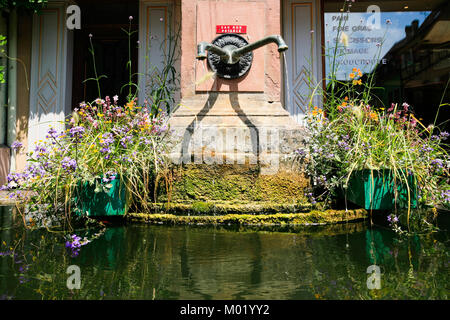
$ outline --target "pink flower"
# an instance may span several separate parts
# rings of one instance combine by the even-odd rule
[[[96,130],[98,127],[98,122],[96,119],[93,123],[93,126]]]
[[[115,105],[117,103],[119,98],[118,95],[116,95],[113,97],[114,103]]]
[[[103,99],[99,98],[98,97],[95,101],[95,103],[99,105],[103,105],[105,102]]]

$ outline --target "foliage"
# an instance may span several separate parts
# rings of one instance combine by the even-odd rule
[[[49,128],[45,141],[36,144],[34,151],[28,154],[28,165],[23,173],[9,174],[6,189],[16,189],[11,196],[30,204],[29,210],[37,212],[43,210],[55,213],[62,212],[69,214],[74,205],[71,200],[77,186],[86,181],[97,186],[96,192],[101,192],[111,187],[110,181],[121,179],[133,195],[138,194],[142,197],[152,196],[150,180],[167,162],[165,158],[164,142],[168,132],[166,118],[163,113],[155,117],[149,111],[150,105],[138,106],[134,99],[125,106],[118,106],[116,103],[119,97],[115,96],[112,102],[107,96],[105,100],[99,98],[93,103],[81,103],[69,120],[69,129],[60,132],[53,128]],[[21,148],[21,144],[16,143],[12,146],[17,150]]]
[[[336,64],[338,52],[345,50],[337,50],[345,44],[345,37],[338,31],[336,43],[329,58],[332,64],[330,74],[327,78],[327,89],[321,93],[325,103],[323,109],[312,105],[313,97],[311,98],[310,109],[306,116],[306,124],[309,131],[306,146],[296,151],[298,158],[305,163],[306,171],[312,180],[313,191],[309,196],[328,202],[347,189],[349,180],[355,171],[366,169],[373,170],[389,169],[394,173],[394,181],[396,185],[403,184],[407,186],[409,196],[412,188],[417,188],[420,205],[432,207],[450,204],[450,194],[449,179],[450,161],[447,140],[449,133],[442,131],[434,124],[426,126],[417,119],[408,103],[396,104],[386,107],[378,104],[380,100],[373,94],[375,71],[365,76],[359,68],[353,68],[346,81],[338,81],[336,75],[339,66]],[[408,178],[411,174],[415,181],[414,185],[408,185]],[[379,47],[377,55],[373,61],[379,61],[382,44]],[[443,107],[449,105],[442,101],[437,112]],[[407,219],[408,224],[410,214],[408,210]],[[340,22],[345,23],[346,19],[342,18]]]
[[[0,0],[0,10],[15,8],[19,9],[30,10],[35,12],[39,12],[40,8],[41,9],[47,4],[48,0]]]
[[[10,197],[27,205],[26,212],[21,212],[24,218],[32,213],[37,225],[48,227],[55,225],[71,228],[75,212],[82,216],[85,212],[80,212],[79,205],[76,201],[76,194],[86,182],[95,187],[95,192],[107,192],[112,186],[111,181],[118,179],[126,186],[128,199],[132,199],[131,207],[147,210],[159,180],[166,171],[169,163],[167,158],[169,130],[167,122],[168,118],[163,110],[146,101],[139,105],[136,97],[138,87],[133,83],[131,71],[129,82],[123,87],[129,87],[127,102],[124,106],[118,104],[119,96],[101,98],[99,81],[106,76],[99,76],[95,71],[95,77],[86,80],[96,80],[99,92],[99,98],[92,102],[82,102],[65,123],[65,130],[49,127],[45,141],[39,141],[34,147],[34,151],[28,153],[27,166],[22,173],[13,173],[8,176],[8,184],[2,189],[11,190]],[[92,35],[89,35],[91,42],[91,53],[95,70],[95,55],[92,43]],[[18,151],[23,145],[19,142],[14,142],[11,149]],[[127,66],[131,70],[131,52]],[[132,33],[130,28],[127,33],[130,38]]]
[[[307,171],[313,180],[313,184],[316,190],[323,189],[324,196],[328,194],[336,196],[340,188],[346,189],[349,180],[353,172],[364,169],[376,170],[385,169],[391,169],[395,174],[394,178],[399,182],[407,181],[407,175],[413,175],[416,181],[421,202],[428,206],[435,206],[441,203],[449,203],[449,183],[448,179],[450,159],[445,149],[445,142],[449,134],[445,132],[431,133],[436,132],[437,128],[424,128],[409,110],[409,106],[405,103],[399,111],[398,105],[392,105],[388,110],[376,109],[369,105],[363,105],[358,98],[344,98],[339,109],[339,114],[333,119],[329,119],[323,111],[317,108],[307,115],[307,123],[310,134],[307,146],[296,151],[302,159],[307,159]]]
[[[4,83],[6,82],[5,75],[6,67],[4,66],[0,66],[0,83]],[[6,36],[0,35],[0,47],[2,47],[6,46],[7,42]],[[3,49],[1,49],[1,53],[3,54],[5,50]]]

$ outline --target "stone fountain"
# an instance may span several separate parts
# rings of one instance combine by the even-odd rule
[[[194,201],[232,201],[265,203],[272,202],[297,205],[300,201],[304,205],[304,192],[307,182],[303,175],[293,163],[291,157],[294,150],[302,144],[305,136],[304,128],[296,122],[283,107],[280,101],[270,101],[265,94],[241,92],[236,85],[236,90],[224,93],[208,91],[182,98],[181,107],[170,118],[170,127],[176,134],[176,144],[171,155],[172,161],[181,168],[174,178],[174,199]],[[211,42],[198,42],[196,59],[207,60],[210,72],[218,79],[233,80],[245,78],[252,67],[254,50],[271,43],[275,43],[279,53],[289,49],[280,35],[269,36],[250,44],[245,38],[237,34],[225,34],[217,37]],[[253,204],[251,211],[258,211]]]

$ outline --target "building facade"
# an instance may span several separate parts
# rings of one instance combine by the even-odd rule
[[[393,56],[394,44],[414,38],[405,28],[415,20],[421,23],[429,16],[441,12],[438,26],[440,31],[432,39],[433,48],[440,50],[439,78],[430,79],[436,88],[444,87],[450,69],[449,56],[450,27],[447,1],[434,0],[392,1],[351,1],[348,16],[342,9],[344,1],[310,0],[228,0],[136,0],[56,1],[50,0],[39,14],[13,11],[4,14],[0,24],[0,34],[8,34],[7,57],[2,57],[2,64],[7,68],[6,83],[1,86],[1,102],[5,106],[0,113],[0,175],[2,184],[8,172],[23,170],[26,160],[26,152],[32,151],[34,142],[44,139],[49,125],[63,129],[65,119],[81,101],[91,101],[97,97],[94,82],[85,80],[93,77],[92,58],[89,50],[91,41],[95,49],[97,72],[108,77],[101,80],[103,95],[126,97],[121,86],[128,81],[127,61],[130,55],[132,62],[131,69],[139,86],[139,101],[147,100],[156,73],[161,71],[171,53],[177,76],[174,108],[179,106],[173,115],[172,125],[185,137],[191,138],[190,127],[193,120],[200,118],[208,125],[255,128],[268,125],[293,127],[302,125],[303,116],[309,107],[323,102],[318,92],[326,85],[330,62],[330,48],[346,39],[335,39],[332,34],[343,27],[349,42],[344,50],[347,57],[340,60],[344,77],[349,68],[364,66],[367,73],[373,72],[373,54],[377,43],[388,42],[380,58]],[[271,43],[253,51],[252,66],[245,75],[236,79],[228,79],[208,75],[210,68],[207,60],[197,60],[197,45],[201,42],[211,42],[219,36],[230,32],[240,34],[249,44],[270,35],[281,35],[289,49],[283,53],[278,52],[276,45]],[[25,147],[18,155],[10,151],[12,141],[20,141]],[[132,34],[130,43],[123,30],[130,28],[139,32]],[[392,21],[395,28],[387,31],[386,20]],[[398,94],[389,97],[401,101],[407,97]],[[404,45],[397,44],[394,50],[406,50]],[[77,14],[80,20],[80,29],[76,27]],[[394,85],[402,90],[402,83],[398,81]],[[410,97],[409,103],[414,105],[414,97]],[[381,59],[377,63],[390,65]],[[348,24],[338,24],[344,19]]]

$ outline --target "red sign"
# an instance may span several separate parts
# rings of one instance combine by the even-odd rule
[[[247,31],[247,26],[243,25],[216,25],[216,33],[246,33]]]

